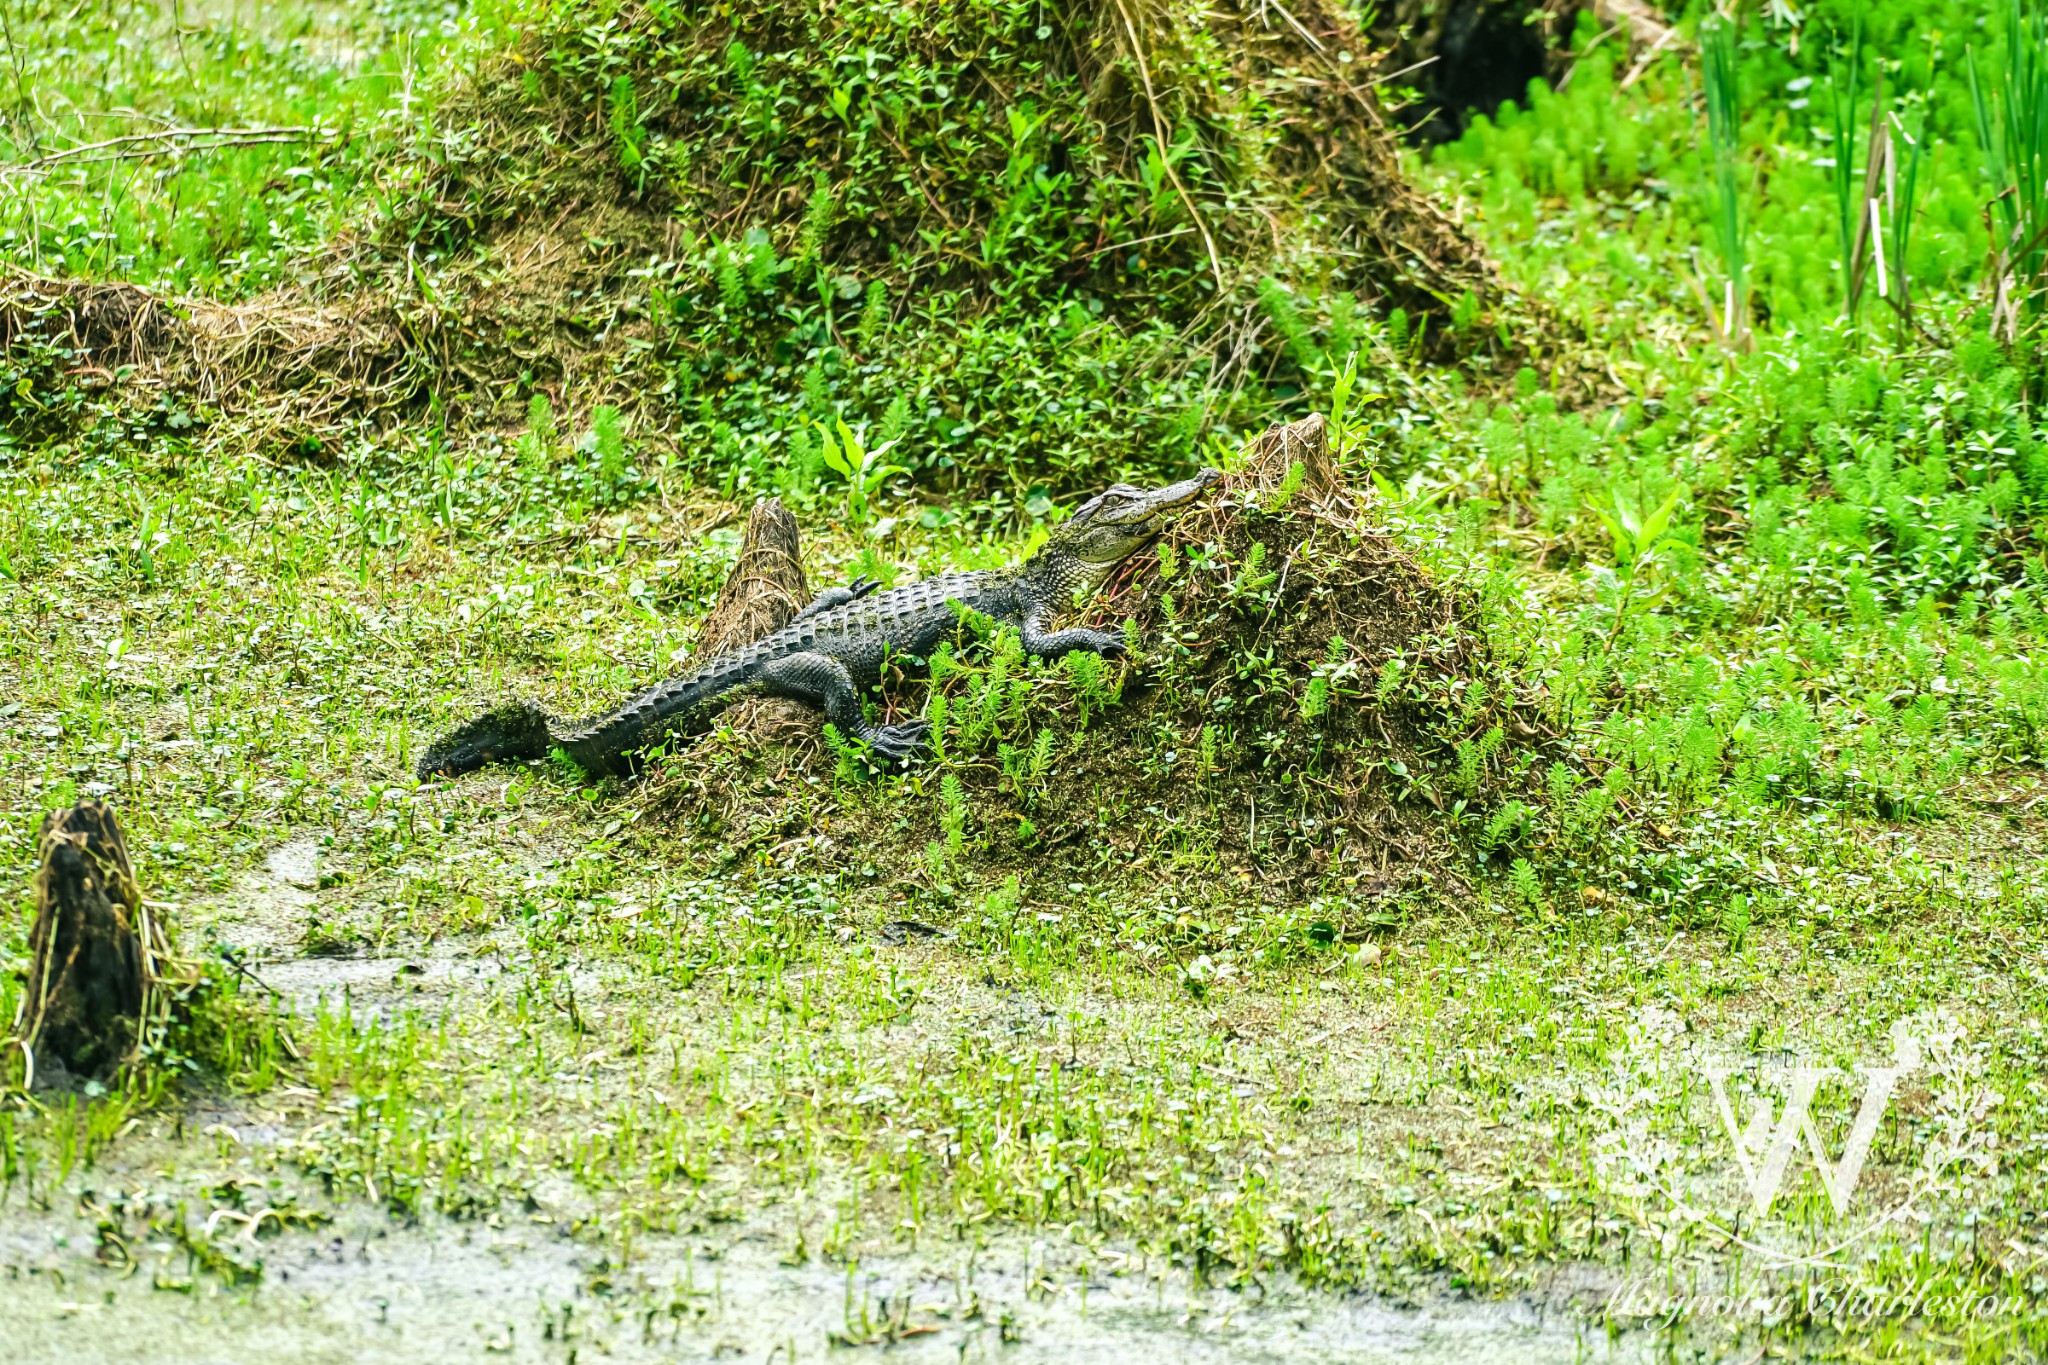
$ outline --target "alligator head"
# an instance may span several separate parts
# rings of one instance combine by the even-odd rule
[[[1159,538],[1205,491],[1224,477],[1217,469],[1205,468],[1192,478],[1157,489],[1144,489],[1118,483],[1085,503],[1056,528],[1025,568],[1060,591],[1084,594],[1097,589],[1121,563]]]

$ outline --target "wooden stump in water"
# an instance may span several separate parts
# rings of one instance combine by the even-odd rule
[[[800,529],[795,518],[776,497],[758,500],[750,513],[736,564],[700,629],[693,657],[700,663],[726,651],[744,647],[786,625],[811,600],[802,563]]]
[[[28,981],[15,1033],[27,1060],[26,1084],[32,1086],[40,1069],[46,1078],[68,1072],[84,1076],[103,1075],[132,1055],[148,1014],[157,963],[163,951],[162,929],[149,920],[118,823],[107,805],[91,800],[46,816],[39,839],[39,868],[34,881],[38,909],[31,933]]]

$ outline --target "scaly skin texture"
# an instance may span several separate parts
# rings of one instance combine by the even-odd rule
[[[1100,587],[1119,564],[1152,542],[1221,475],[1206,469],[1194,478],[1153,491],[1118,485],[1079,508],[1027,562],[1002,570],[949,574],[884,592],[867,579],[822,593],[784,629],[637,694],[613,710],[584,720],[557,719],[532,702],[514,702],[486,713],[431,746],[417,764],[420,778],[463,774],[495,762],[540,758],[557,747],[594,775],[638,772],[646,750],[675,735],[703,733],[725,707],[749,695],[787,696],[818,708],[843,736],[864,742],[885,759],[904,758],[922,746],[926,721],[879,727],[865,721],[858,694],[878,684],[887,659],[898,656],[923,658],[957,631],[964,608],[1017,628],[1025,652],[1050,659],[1081,649],[1112,656],[1123,649],[1121,636],[1093,629],[1047,630],[1056,613]]]

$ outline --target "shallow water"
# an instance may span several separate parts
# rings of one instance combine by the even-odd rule
[[[9,1361],[212,1365],[216,1362],[416,1362],[439,1359],[523,1361],[803,1361],[845,1356],[845,1345],[885,1346],[891,1359],[1044,1361],[1597,1362],[1649,1360],[1649,1341],[1632,1337],[1615,1344],[1568,1308],[1445,1300],[1418,1306],[1280,1287],[1263,1294],[1194,1288],[1184,1273],[1149,1274],[1061,1243],[1013,1241],[972,1252],[960,1245],[857,1263],[784,1265],[767,1237],[743,1235],[721,1246],[696,1239],[645,1244],[625,1271],[607,1267],[601,1252],[545,1223],[400,1225],[367,1207],[316,1233],[292,1233],[264,1242],[265,1277],[259,1287],[227,1290],[201,1276],[191,1291],[154,1289],[148,1269],[125,1277],[94,1263],[88,1225],[59,1215],[0,1214],[0,1335]]]
[[[617,1246],[569,1231],[596,1211],[589,1195],[562,1177],[536,1183],[524,1213],[476,1221],[404,1222],[370,1203],[309,1199],[337,1220],[314,1231],[292,1230],[236,1249],[264,1265],[260,1284],[230,1289],[167,1243],[137,1240],[133,1271],[100,1264],[92,1218],[74,1211],[75,1186],[44,1213],[24,1209],[18,1197],[0,1211],[0,1361],[174,1365],[472,1360],[526,1362],[819,1361],[869,1346],[901,1361],[1211,1362],[1629,1362],[1672,1358],[1668,1346],[1641,1332],[1613,1341],[1584,1309],[1605,1299],[1601,1272],[1563,1268],[1551,1290],[1526,1299],[1480,1302],[1443,1295],[1415,1305],[1273,1283],[1261,1292],[1198,1287],[1186,1271],[1060,1238],[1004,1233],[979,1246],[941,1239],[845,1261],[785,1264],[794,1240],[789,1205],[760,1204],[708,1233],[636,1239],[629,1266],[612,1265]],[[320,884],[317,849],[292,844],[242,879],[215,927],[246,950],[253,976],[298,1013],[347,1007],[364,1016],[459,997],[517,970],[504,954],[481,945],[398,957],[304,957],[296,950]],[[190,1198],[203,1222],[208,1183],[275,1170],[267,1156],[292,1122],[261,1104],[219,1095],[195,1099],[178,1126],[187,1135],[226,1134],[213,1159],[190,1135],[174,1143],[157,1123],[80,1182],[152,1192],[156,1202]],[[602,982],[578,978],[578,995],[598,999]],[[1040,1027],[1036,1006],[1021,1029]]]

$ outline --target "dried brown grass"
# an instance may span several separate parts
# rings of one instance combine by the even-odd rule
[[[347,301],[317,302],[282,290],[234,305],[200,298],[169,298],[127,283],[50,279],[10,268],[0,279],[0,350],[35,339],[74,353],[69,376],[104,386],[119,381],[142,393],[167,394],[243,416],[275,429],[322,428],[352,416],[383,411],[421,397],[443,371],[431,346],[440,325],[402,312],[388,297],[366,291]]]

